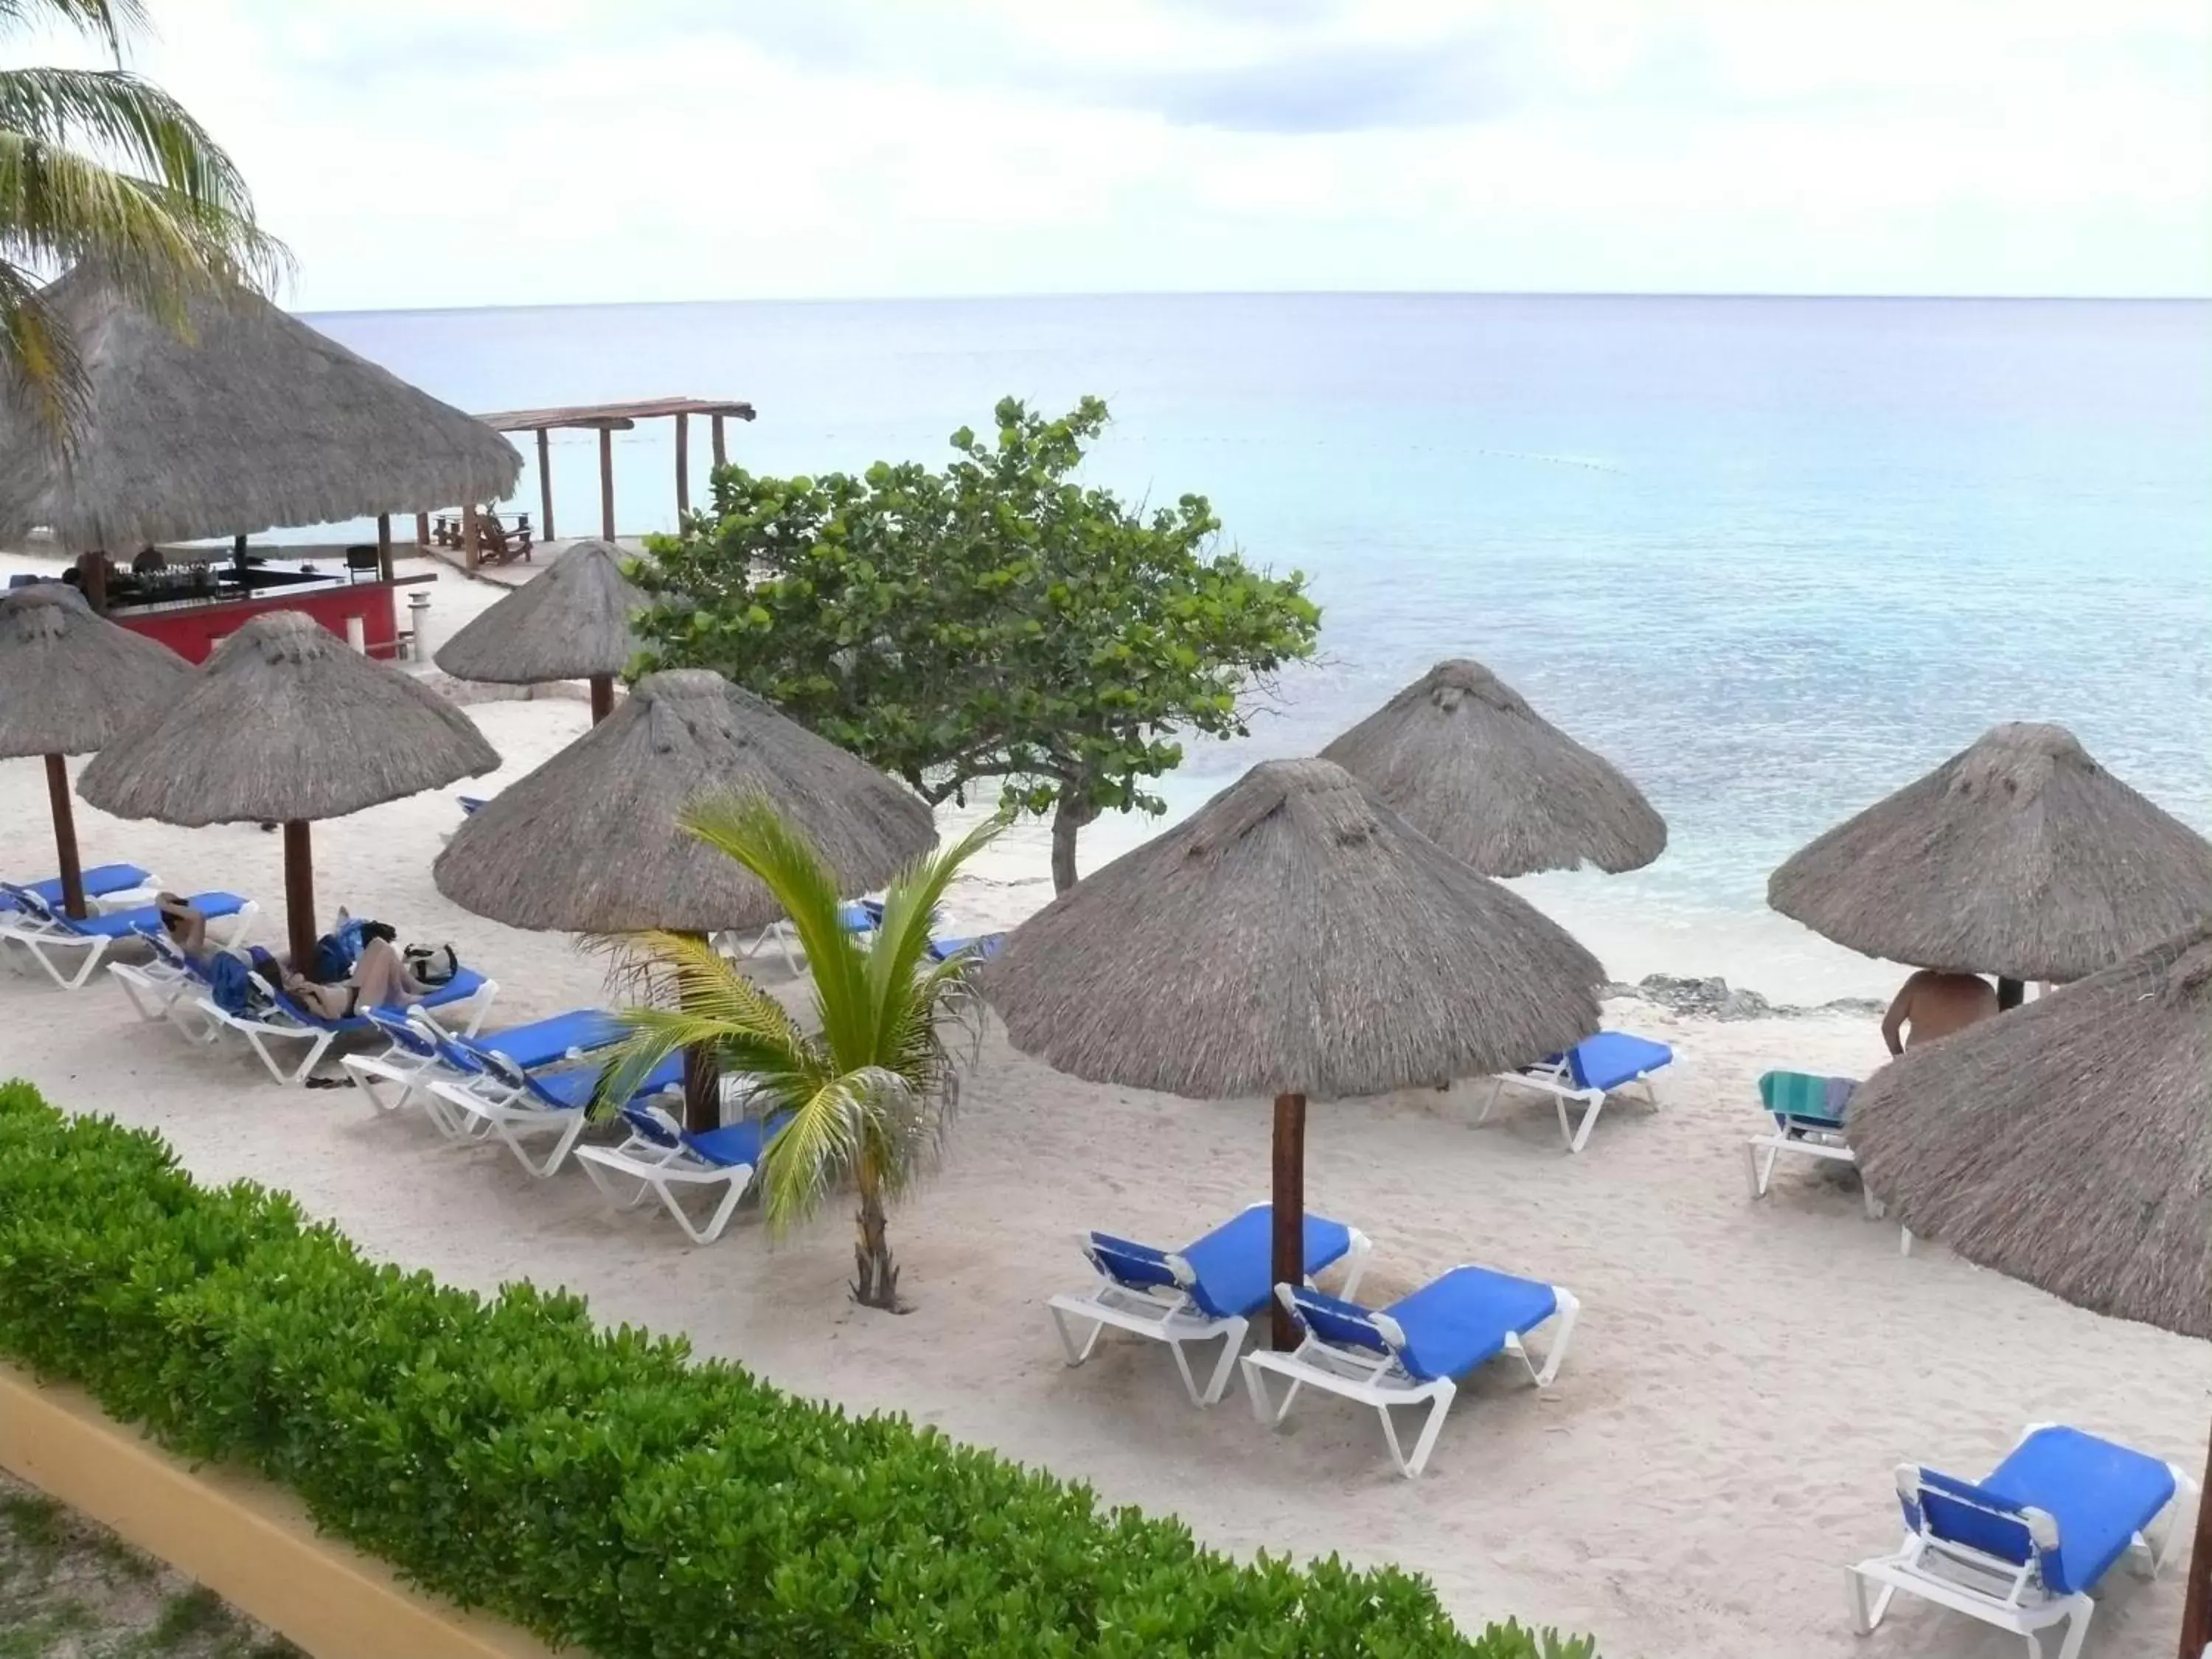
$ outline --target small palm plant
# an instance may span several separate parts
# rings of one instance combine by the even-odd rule
[[[953,877],[1000,830],[994,822],[913,865],[888,888],[881,922],[865,947],[842,929],[838,885],[810,843],[762,800],[702,803],[681,815],[681,826],[750,871],[785,908],[806,955],[813,994],[811,1030],[697,936],[658,930],[629,936],[622,944],[631,967],[659,988],[657,1004],[623,1015],[634,1030],[603,1070],[592,1103],[595,1113],[619,1101],[668,1055],[685,1049],[711,1058],[724,1077],[745,1079],[748,1115],[785,1122],[766,1144],[757,1173],[765,1220],[774,1236],[814,1216],[834,1188],[857,1191],[854,1298],[863,1305],[898,1311],[898,1272],[887,1238],[886,1210],[930,1165],[957,1098],[958,1076],[945,1033],[973,1020],[968,953],[939,963],[928,956],[931,919]]]

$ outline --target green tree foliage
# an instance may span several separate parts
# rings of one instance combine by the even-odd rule
[[[684,1341],[596,1323],[580,1297],[514,1282],[488,1299],[366,1258],[329,1226],[309,1224],[291,1199],[249,1184],[199,1187],[157,1136],[91,1116],[64,1118],[22,1083],[0,1084],[0,1353],[48,1379],[70,1381],[185,1458],[238,1464],[296,1491],[319,1528],[386,1559],[407,1578],[601,1659],[898,1659],[957,1654],[969,1659],[1592,1659],[1589,1644],[1507,1623],[1462,1634],[1424,1580],[1395,1569],[1265,1556],[1243,1563],[1200,1546],[1181,1522],[1104,1505],[1091,1490],[889,1416],[860,1417],[777,1391],[732,1363],[693,1361]]]
[[[39,296],[40,277],[81,261],[97,260],[139,304],[180,327],[186,298],[203,285],[234,282],[270,288],[289,261],[284,248],[255,225],[250,193],[232,161],[186,110],[163,91],[120,66],[126,34],[146,21],[139,0],[0,0],[0,35],[41,21],[74,27],[103,41],[117,65],[100,71],[32,66],[0,69],[0,382],[40,411],[59,437],[82,406],[82,379],[76,346]]]
[[[665,988],[659,1003],[623,1015],[635,1029],[599,1075],[594,1109],[625,1100],[667,1056],[686,1049],[710,1054],[723,1075],[750,1079],[747,1112],[763,1120],[788,1119],[764,1147],[759,1174],[767,1224],[775,1233],[812,1217],[831,1190],[848,1184],[857,1192],[854,1299],[867,1306],[897,1310],[898,1272],[887,1240],[886,1205],[910,1186],[928,1160],[957,1097],[957,1073],[945,1040],[945,1013],[957,1012],[970,958],[929,959],[931,920],[957,871],[998,831],[991,823],[917,864],[888,888],[880,924],[861,947],[841,927],[838,885],[809,843],[758,799],[702,802],[682,815],[683,827],[746,868],[769,890],[791,921],[807,957],[814,1015],[811,1031],[697,935],[654,931],[632,936],[624,945],[634,966]]]
[[[1163,810],[1145,786],[1181,763],[1182,734],[1243,735],[1251,696],[1284,663],[1311,653],[1319,620],[1299,574],[1273,578],[1218,547],[1219,521],[1201,495],[1146,513],[1073,477],[1109,416],[1105,404],[1087,397],[1068,416],[1048,420],[1011,398],[997,405],[994,437],[956,432],[947,467],[878,463],[861,476],[766,478],[732,466],[715,473],[715,507],[676,538],[656,538],[636,577],[655,602],[640,621],[649,666],[708,666],[760,694],[805,724],[941,802],[986,778],[1004,780],[1010,805],[1053,816],[1055,886],[1073,884],[1077,832],[1107,809]]]

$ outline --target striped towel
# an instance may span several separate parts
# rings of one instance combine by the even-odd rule
[[[1844,1120],[1849,1101],[1856,1085],[1855,1079],[1777,1071],[1762,1075],[1758,1085],[1764,1105],[1785,1127],[1791,1120],[1839,1125]]]

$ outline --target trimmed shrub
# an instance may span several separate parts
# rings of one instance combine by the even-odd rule
[[[1090,1489],[958,1444],[898,1417],[860,1417],[779,1392],[726,1362],[694,1362],[683,1341],[594,1326],[580,1298],[518,1284],[489,1299],[366,1260],[336,1231],[306,1221],[290,1198],[245,1183],[215,1190],[196,1185],[158,1137],[101,1119],[64,1119],[25,1084],[0,1085],[0,1352],[46,1376],[71,1380],[181,1454],[239,1463],[301,1493],[319,1525],[385,1558],[421,1584],[607,1658],[1018,1656],[1224,1656],[1296,1659],[1591,1659],[1591,1645],[1503,1625],[1470,1638],[1455,1628],[1425,1581],[1399,1571],[1264,1557],[1249,1565],[1199,1546],[1182,1523],[1101,1505]]]

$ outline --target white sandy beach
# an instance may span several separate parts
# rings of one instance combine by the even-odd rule
[[[1513,1616],[1598,1633],[1608,1659],[2017,1655],[2016,1640],[1919,1604],[1902,1604],[1875,1638],[1854,1638],[1844,1617],[1843,1565],[1896,1543],[1891,1467],[1908,1456],[1976,1475],[2028,1420],[2059,1419],[2201,1468],[2212,1372],[2202,1344],[2085,1313],[1930,1248],[1900,1260],[1894,1228],[1863,1219],[1856,1195],[1792,1168],[1762,1204],[1746,1197],[1742,1142],[1763,1125],[1752,1084],[1769,1066],[1862,1074],[1882,1058],[1873,1022],[1832,1018],[1711,1024],[1615,1001],[1607,1020],[1676,1046],[1657,1114],[1617,1102],[1580,1158],[1563,1155],[1547,1103],[1515,1094],[1478,1130],[1474,1086],[1314,1109],[1309,1150],[1310,1203],[1373,1236],[1372,1300],[1468,1259],[1559,1281],[1584,1302],[1571,1357],[1547,1393],[1499,1365],[1462,1390],[1427,1475],[1409,1484],[1390,1468],[1371,1414],[1327,1399],[1304,1400],[1282,1435],[1259,1429],[1237,1395],[1207,1413],[1191,1409],[1158,1347],[1109,1339],[1088,1367],[1065,1369],[1043,1304],[1086,1276],[1069,1236],[1085,1224],[1174,1243],[1267,1191],[1268,1107],[1259,1100],[1200,1104],[1074,1082],[986,1040],[941,1175],[892,1220],[910,1316],[862,1314],[847,1303],[848,1232],[839,1218],[772,1249],[749,1215],[714,1249],[691,1250],[663,1218],[603,1212],[580,1174],[533,1182],[502,1150],[452,1148],[417,1120],[377,1120],[353,1092],[279,1090],[239,1047],[198,1050],[135,1017],[107,977],[74,996],[15,975],[0,978],[0,1075],[26,1075],[61,1104],[160,1129],[201,1176],[283,1185],[374,1254],[484,1291],[518,1276],[587,1293],[599,1317],[680,1332],[795,1390],[912,1417],[1188,1522],[1214,1545],[1393,1561],[1429,1575],[1464,1622]],[[457,819],[457,787],[316,826],[319,902],[392,921],[404,940],[448,941],[501,984],[495,1024],[599,1000],[602,967],[563,937],[522,933],[459,911],[432,886],[429,863]],[[133,859],[181,890],[227,886],[260,900],[259,939],[282,939],[280,839],[248,825],[191,831],[113,820],[78,803],[85,862]],[[1041,834],[1024,831],[994,849],[954,896],[963,930],[1009,924],[1047,898]],[[2177,1579],[2145,1586],[2116,1572],[2088,1651],[2108,1659],[2170,1653],[2181,1601]],[[586,727],[583,704],[555,697],[471,708],[507,765],[489,789],[520,775]],[[53,848],[39,763],[0,762],[0,864],[12,875],[49,874]],[[443,581],[435,612],[457,624],[470,588]]]

